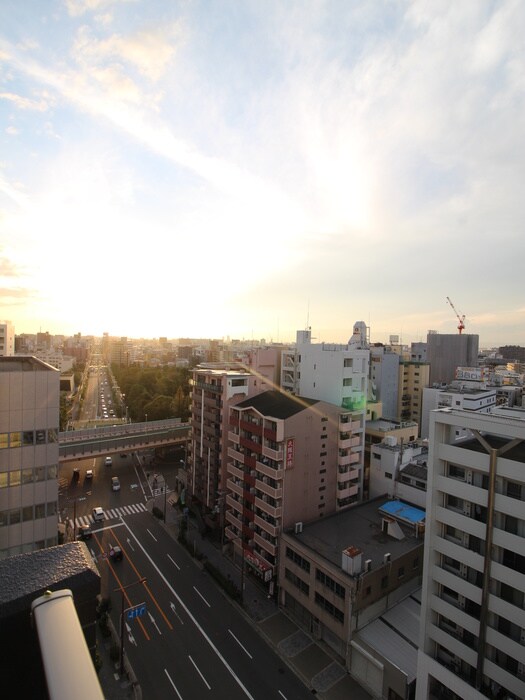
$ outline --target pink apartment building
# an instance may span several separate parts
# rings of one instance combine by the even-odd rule
[[[352,463],[351,441],[356,440],[362,444],[364,425],[352,420],[352,415],[341,408],[325,402],[297,397],[290,394],[272,390],[248,398],[230,407],[227,458],[227,492],[225,500],[225,538],[232,542],[236,551],[242,555],[246,564],[272,588],[278,567],[280,534],[285,528],[294,527],[301,528],[303,523],[317,520],[338,510],[343,499],[350,499],[359,491],[360,471]],[[357,454],[353,460],[360,461]]]

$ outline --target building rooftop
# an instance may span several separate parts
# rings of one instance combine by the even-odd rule
[[[303,532],[292,535],[303,545],[315,551],[331,563],[341,568],[342,551],[353,546],[362,550],[364,559],[372,559],[372,569],[382,564],[384,555],[390,552],[392,560],[423,544],[423,539],[415,536],[415,528],[405,526],[401,521],[399,524],[405,537],[399,540],[383,532],[383,516],[379,509],[391,501],[384,495],[369,502],[303,526]]]
[[[47,371],[51,370],[57,372],[58,370],[54,367],[43,361],[33,356],[0,356],[0,372],[12,372],[35,371]]]
[[[247,399],[237,404],[235,408],[252,408],[258,411],[262,415],[278,419],[286,419],[304,410],[317,403],[317,400],[307,399],[278,391],[272,390],[257,395]]]

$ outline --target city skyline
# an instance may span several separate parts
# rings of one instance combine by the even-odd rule
[[[100,0],[42,0],[36,12],[25,3],[4,2],[0,12],[0,318],[13,322],[16,332],[127,336],[135,338],[225,337],[291,342],[297,330],[310,325],[315,342],[347,342],[357,319],[368,324],[372,342],[384,342],[398,334],[402,342],[425,341],[428,330],[456,334],[458,322],[447,296],[465,319],[465,333],[479,334],[481,347],[525,343],[521,264],[525,247],[522,233],[525,109],[523,84],[525,8],[515,1],[463,3],[315,2],[177,3]]]

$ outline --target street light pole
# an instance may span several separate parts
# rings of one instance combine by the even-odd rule
[[[115,592],[121,590],[121,609],[120,632],[120,676],[122,676],[124,672],[124,602],[125,590],[139,583],[146,583],[146,578],[144,577],[125,586],[115,589]]]

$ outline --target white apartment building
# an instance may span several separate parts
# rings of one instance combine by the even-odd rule
[[[364,429],[366,414],[370,353],[367,327],[363,321],[354,323],[353,334],[346,345],[321,343],[317,344],[312,343],[311,330],[298,331],[295,348],[282,351],[281,386],[283,390],[291,392],[297,396],[327,402],[344,409],[349,414],[349,425],[353,427],[347,433],[345,441],[350,446],[341,450],[340,456],[344,465],[352,464],[352,470],[359,469],[359,492],[362,498],[364,474]]]
[[[60,373],[54,368],[33,357],[0,357],[0,558],[58,544],[58,473],[59,451],[58,437],[60,398]]]
[[[429,438],[431,412],[437,409],[446,408],[452,408],[477,413],[488,413],[496,406],[497,400],[496,387],[486,387],[478,383],[467,384],[455,382],[444,388],[423,388],[423,397],[420,434],[422,438]],[[466,433],[458,426],[456,438],[461,437]]]
[[[15,352],[15,336],[14,325],[8,321],[0,321],[0,356],[12,356]]]
[[[445,697],[454,700],[478,700],[489,698],[524,699],[525,693],[525,412],[518,409],[496,409],[490,414],[448,408],[433,412],[431,418],[429,463],[420,646],[418,661],[416,700]],[[458,426],[469,436],[458,441],[455,434]]]

